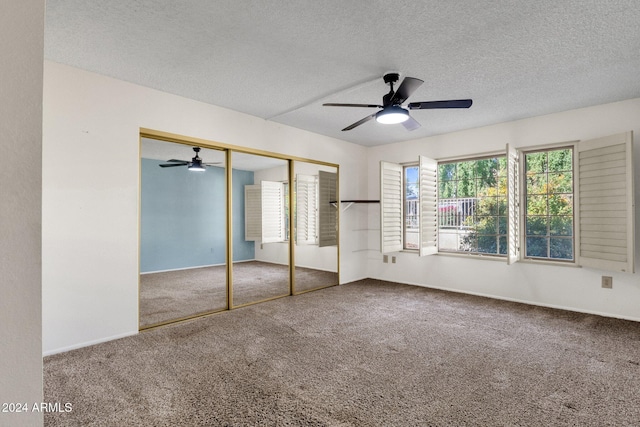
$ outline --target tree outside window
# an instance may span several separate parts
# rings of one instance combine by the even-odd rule
[[[404,249],[415,250],[419,249],[419,227],[420,223],[419,214],[419,165],[404,166],[404,199],[405,203],[404,210]]]
[[[573,187],[573,150],[569,148],[526,153],[525,158],[526,188],[525,233],[526,257],[559,260],[574,260],[574,254],[573,230],[574,226]]]
[[[507,192],[506,165],[506,156],[495,157],[440,164],[438,168],[439,251],[459,252],[505,256],[507,252],[507,209],[506,196]]]

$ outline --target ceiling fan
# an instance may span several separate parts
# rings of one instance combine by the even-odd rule
[[[423,80],[411,77],[406,77],[394,92],[394,84],[399,80],[399,73],[387,73],[383,78],[385,83],[389,84],[390,90],[383,98],[382,105],[374,104],[323,103],[323,106],[353,107],[374,108],[381,108],[381,110],[362,119],[346,127],[341,131],[348,131],[366,122],[375,118],[377,122],[385,124],[391,124],[402,123],[405,128],[410,131],[420,128],[421,124],[410,116],[408,110],[429,109],[468,108],[472,105],[472,99],[448,100],[438,101],[416,102],[409,103],[405,108],[401,106],[419,86],[423,84]]]
[[[198,154],[202,148],[199,147],[193,147],[195,154],[191,161],[182,160],[174,159],[167,160],[167,162],[172,162],[158,165],[163,168],[169,167],[184,166],[188,166],[188,170],[193,171],[205,171],[205,166],[212,166],[220,163],[221,162],[211,163],[203,163],[201,159]]]

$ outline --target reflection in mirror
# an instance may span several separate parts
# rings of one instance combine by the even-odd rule
[[[232,306],[234,307],[278,297],[290,295],[289,274],[289,263],[288,162],[285,160],[250,154],[232,152],[232,201],[233,246]]]
[[[295,221],[294,225],[295,233],[295,294],[338,284],[338,204],[334,203],[337,199],[338,182],[337,177],[337,168],[305,162],[296,161],[294,165],[295,177]]]
[[[186,145],[142,138],[141,145],[141,207],[140,230],[140,308],[139,325],[143,328],[227,308],[226,265],[226,190],[225,151],[194,147]]]

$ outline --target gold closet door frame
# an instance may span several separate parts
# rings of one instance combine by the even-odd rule
[[[169,324],[184,322],[259,303],[294,295],[298,295],[337,285],[329,285],[299,292],[295,292],[295,251],[293,238],[289,238],[289,282],[290,288],[289,295],[277,296],[240,305],[233,306],[233,243],[232,210],[233,201],[232,190],[232,152],[258,155],[286,160],[288,165],[288,178],[290,183],[294,181],[294,161],[304,162],[336,168],[337,178],[336,200],[338,201],[337,210],[338,227],[337,232],[337,254],[338,286],[340,282],[340,244],[339,171],[339,165],[332,163],[245,147],[214,141],[145,128],[139,128],[139,162],[141,162],[141,149],[142,139],[145,138],[191,146],[198,146],[215,150],[225,151],[225,160],[227,187],[226,208],[226,272],[227,304],[226,308],[201,313],[161,322],[143,327],[139,327],[139,331],[149,330]],[[290,188],[288,199],[288,210],[289,218],[294,218],[294,192]],[[140,248],[141,217],[140,213],[141,199],[141,191],[139,191],[138,212],[138,252]],[[289,236],[294,236],[294,221],[289,220]],[[141,168],[139,168],[139,188],[141,188]],[[140,295],[140,281],[138,273],[138,289]],[[138,297],[138,307],[141,301]],[[140,263],[140,254],[137,261]]]

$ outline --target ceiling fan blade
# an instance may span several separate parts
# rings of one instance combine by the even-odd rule
[[[164,168],[169,167],[184,166],[188,165],[188,162],[182,162],[180,163],[162,164],[159,165],[159,166]]]
[[[417,121],[411,117],[409,117],[409,119],[401,123],[408,131],[412,131],[417,129],[421,127],[421,124]]]
[[[341,103],[324,103],[323,106],[327,106],[348,107],[353,107],[372,108],[384,108],[380,105],[372,104],[361,104]]]
[[[362,119],[350,125],[343,129],[342,130],[342,131],[346,131],[351,130],[356,127],[372,119],[376,116],[377,113],[375,113]]]
[[[472,99],[462,99],[460,100],[432,101],[424,102],[417,102],[409,103],[408,106],[409,109],[435,109],[458,108],[469,108],[472,104]]]
[[[400,105],[407,99],[411,96],[411,94],[423,84],[423,80],[411,77],[406,77],[395,92],[391,100],[391,105]]]
[[[223,162],[211,162],[207,163],[200,163],[204,166],[212,166],[221,164]]]

